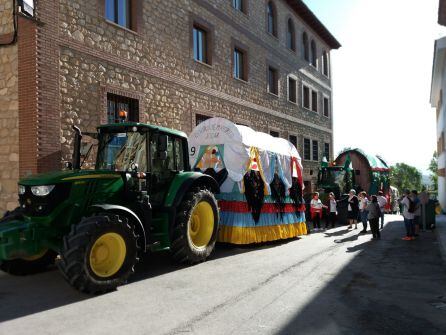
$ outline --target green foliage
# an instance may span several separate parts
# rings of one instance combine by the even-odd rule
[[[428,170],[432,173],[430,177],[433,184],[434,190],[438,190],[438,156],[436,151],[435,151],[431,160]]]
[[[391,179],[392,185],[396,186],[401,193],[404,189],[415,190],[421,190],[422,182],[422,176],[420,172],[416,168],[411,166],[404,163],[398,163],[391,168]]]

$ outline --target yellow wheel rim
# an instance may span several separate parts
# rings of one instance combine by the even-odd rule
[[[100,236],[95,242],[90,251],[90,266],[93,272],[99,277],[108,277],[112,276],[118,272],[122,266],[126,257],[126,245],[124,239],[118,233],[107,233]]]
[[[35,261],[41,258],[47,253],[48,249],[46,248],[37,254],[32,256],[22,257],[23,260],[28,261]]]
[[[211,239],[214,229],[214,212],[211,206],[208,202],[202,201],[197,204],[194,208],[189,223],[188,231],[190,240],[195,247],[200,248],[206,247]]]

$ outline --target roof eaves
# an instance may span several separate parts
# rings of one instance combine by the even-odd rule
[[[303,20],[305,22],[328,44],[330,48],[334,49],[338,49],[342,46],[337,40],[309,8],[303,1],[299,0],[286,0],[289,6],[295,10],[295,11]]]

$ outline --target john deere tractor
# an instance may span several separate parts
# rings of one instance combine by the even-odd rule
[[[6,214],[0,221],[0,269],[14,275],[31,274],[42,270],[55,261],[62,274],[71,285],[80,291],[93,294],[107,292],[124,283],[134,271],[135,265],[142,253],[169,249],[175,261],[191,264],[203,261],[213,252],[218,230],[219,212],[214,194],[219,191],[219,185],[211,176],[191,171],[188,159],[188,144],[186,135],[179,131],[138,123],[122,123],[97,127],[97,133],[91,134],[97,142],[97,156],[94,170],[81,169],[82,132],[75,127],[73,159],[67,166],[67,170],[36,175],[19,180],[19,208]]]

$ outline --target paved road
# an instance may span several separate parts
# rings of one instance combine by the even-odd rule
[[[0,334],[251,334],[446,334],[446,268],[440,257],[438,245],[433,233],[424,233],[420,240],[408,242],[399,240],[404,230],[399,217],[389,216],[381,241],[370,241],[371,235],[358,235],[359,230],[349,231],[342,227],[308,236],[303,239],[243,248],[220,245],[210,261],[191,267],[180,267],[172,265],[167,254],[152,255],[139,269],[132,282],[112,293],[96,297],[82,295],[71,289],[54,270],[43,274],[21,278],[0,274]]]

